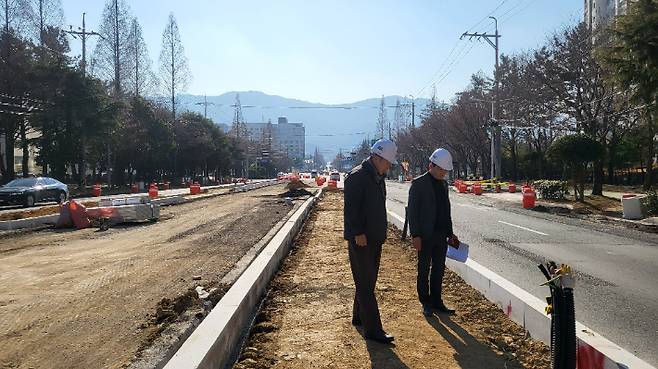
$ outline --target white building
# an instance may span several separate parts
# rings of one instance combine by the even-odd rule
[[[584,0],[584,22],[592,29],[607,25],[616,16],[625,14],[626,10],[626,4],[628,0]]]
[[[286,117],[279,117],[277,124],[265,123],[246,123],[249,139],[253,141],[261,141],[265,140],[271,136],[272,150],[288,157],[302,159],[305,157],[305,129],[302,123],[290,123]]]

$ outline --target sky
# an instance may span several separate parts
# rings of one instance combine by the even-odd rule
[[[469,84],[470,76],[479,71],[491,74],[494,67],[494,49],[484,41],[458,40],[464,32],[494,32],[493,21],[487,18],[490,14],[499,18],[500,53],[510,54],[528,51],[543,44],[552,33],[582,20],[583,2],[579,0],[337,0],[330,1],[306,0],[245,0],[227,1],[197,0],[127,0],[131,12],[141,24],[153,64],[153,70],[157,72],[163,30],[169,14],[174,12],[193,78],[186,92],[198,95],[219,95],[226,92],[256,90],[271,94],[319,103],[340,104],[386,95],[430,97],[435,84],[438,99],[447,101]],[[62,0],[66,25],[80,26],[83,11],[88,29],[97,31],[105,1],[99,0]],[[72,54],[78,55],[81,49],[79,41],[71,39]],[[93,52],[94,40],[88,43],[88,53]]]

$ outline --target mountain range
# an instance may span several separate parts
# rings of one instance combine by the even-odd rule
[[[258,91],[232,91],[217,96],[179,95],[179,111],[191,111],[203,114],[225,129],[231,126],[234,115],[236,98],[239,94],[244,121],[248,123],[257,123],[271,121],[276,124],[278,117],[287,117],[289,122],[304,123],[306,139],[306,156],[311,155],[317,147],[326,160],[332,160],[338,152],[350,152],[365,139],[376,138],[376,126],[381,98],[373,98],[345,104],[322,104],[268,94]],[[403,116],[407,124],[411,124],[411,101],[407,98],[399,96],[384,96],[384,102],[386,107],[387,121],[393,122],[394,118],[395,106],[398,100],[402,106]],[[426,99],[415,99],[415,123],[419,125],[419,115],[430,101]]]

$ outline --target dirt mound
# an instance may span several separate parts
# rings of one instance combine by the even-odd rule
[[[313,193],[309,192],[309,191],[302,188],[300,189],[292,189],[279,195],[279,197],[284,197],[282,198],[289,197],[294,198],[306,196],[313,196]]]
[[[308,188],[309,186],[304,183],[300,180],[292,180],[286,185],[286,189],[291,190],[295,190],[304,188]]]

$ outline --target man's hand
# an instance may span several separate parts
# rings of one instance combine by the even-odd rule
[[[417,252],[420,252],[422,248],[422,241],[421,237],[413,237],[412,242],[413,240],[413,245]]]
[[[455,248],[459,248],[460,242],[460,241],[456,235],[452,234],[448,239],[447,244]]]
[[[363,234],[355,236],[355,241],[358,246],[363,247],[367,246],[367,239],[365,234]]]

